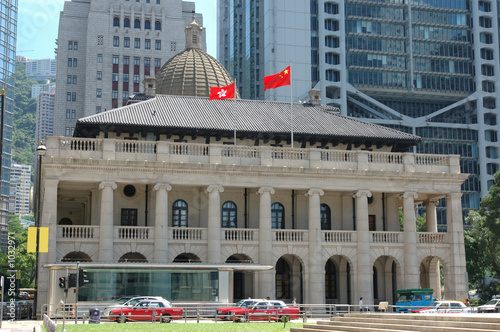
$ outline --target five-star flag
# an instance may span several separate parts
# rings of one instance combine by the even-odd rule
[[[290,66],[289,66],[279,73],[273,75],[265,76],[263,80],[264,80],[264,90],[276,88],[282,86],[290,85]]]
[[[211,87],[210,90],[210,95],[209,100],[219,99],[230,99],[235,98],[235,84],[234,82],[226,86],[220,87]]]

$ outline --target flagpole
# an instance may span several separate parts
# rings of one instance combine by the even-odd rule
[[[237,140],[237,136],[236,138],[237,132],[237,120],[236,101],[236,93],[237,89],[236,84],[236,79],[234,79],[234,92],[233,107],[234,125],[234,146],[236,146]]]
[[[291,114],[290,112],[291,120],[291,147],[293,150],[294,144],[294,133],[293,135],[294,128],[293,113],[293,109],[292,86],[292,81],[293,83],[292,76],[292,61],[290,61],[290,106]]]

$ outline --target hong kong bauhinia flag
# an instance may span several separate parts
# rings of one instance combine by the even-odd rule
[[[279,73],[273,75],[265,76],[263,80],[264,80],[264,90],[276,88],[278,87],[290,85],[290,66],[289,66]]]
[[[211,87],[210,90],[210,95],[209,100],[222,99],[231,99],[235,98],[235,84],[234,82],[226,86],[220,87]]]

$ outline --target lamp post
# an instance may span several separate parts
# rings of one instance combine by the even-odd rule
[[[35,222],[36,232],[36,245],[35,280],[34,305],[34,314],[36,318],[37,316],[38,292],[38,288],[39,258],[39,234],[40,220],[41,190],[41,179],[42,157],[46,154],[46,149],[41,140],[37,150],[38,157],[37,170],[37,205]]]

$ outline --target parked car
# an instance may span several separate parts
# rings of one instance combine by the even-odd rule
[[[477,307],[477,312],[480,313],[493,313],[497,312],[497,308],[499,308],[500,306],[500,298],[496,298],[492,299],[483,305]]]
[[[434,301],[428,306],[423,308],[417,309],[412,309],[411,312],[414,313],[472,313],[472,308],[466,306],[463,302],[459,301]]]
[[[110,310],[109,320],[119,322],[136,321],[160,321],[163,323],[168,323],[172,320],[182,318],[183,312],[183,308],[171,308],[169,301],[155,300],[146,300],[138,303],[132,307],[126,307]]]
[[[232,310],[238,309],[241,308],[246,308],[251,304],[260,300],[256,299],[243,299],[236,303],[233,307],[219,308],[217,309],[216,314],[217,318],[220,319],[225,320],[229,320],[232,318],[231,317],[228,313]]]
[[[408,312],[412,309],[416,309],[430,305],[434,301],[433,294],[433,289],[407,289],[405,290],[397,290],[396,293],[397,297],[396,304],[396,312]]]
[[[14,320],[18,320],[26,318],[31,320],[33,311],[33,300],[21,300],[12,302],[3,300],[6,301],[0,304],[3,306],[3,319],[6,320],[12,319]]]
[[[234,314],[238,321],[244,321],[248,319],[250,321],[284,321],[287,319],[297,319],[300,315],[299,307],[289,307],[282,301],[270,301],[260,300],[262,301],[257,301],[249,305],[248,308],[242,308],[234,309],[228,312],[229,316]]]
[[[147,300],[155,300],[164,301],[164,305],[167,307],[171,307],[171,303],[162,297],[148,296],[140,296],[124,301],[123,303],[119,303],[108,306],[103,309],[102,315],[105,316],[109,316],[111,311],[111,310],[129,307],[132,307],[139,303],[139,302]]]

